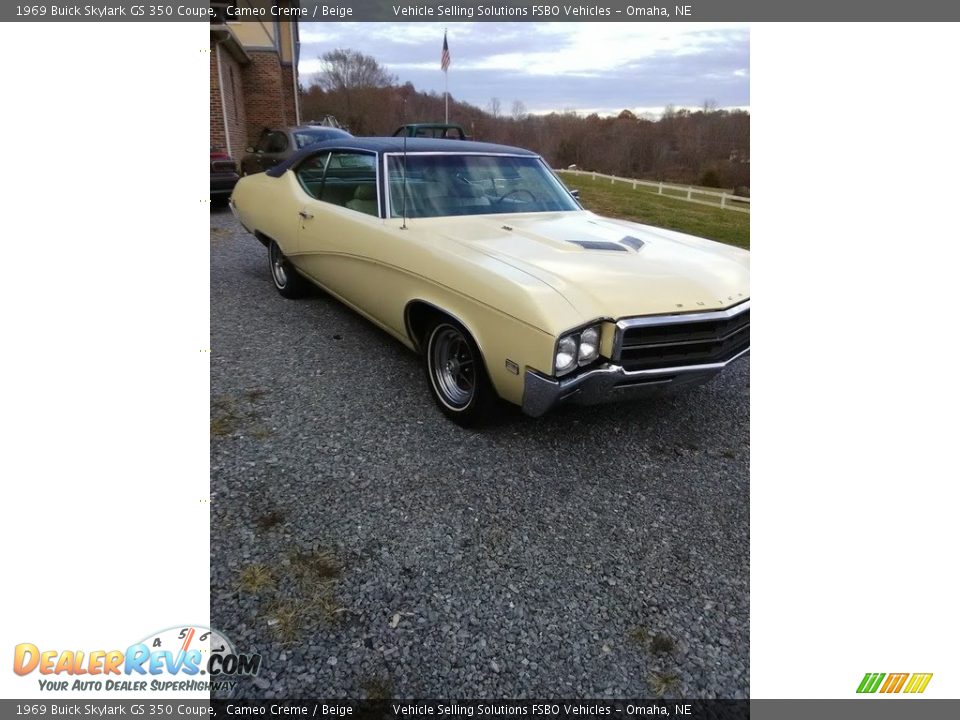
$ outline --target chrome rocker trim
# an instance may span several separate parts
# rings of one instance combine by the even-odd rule
[[[705,383],[717,375],[728,365],[750,352],[748,347],[728,360],[715,363],[634,371],[627,371],[621,366],[607,363],[573,377],[558,379],[549,377],[532,370],[526,370],[525,377],[522,410],[527,415],[538,417],[562,403],[595,404],[629,399],[661,393],[666,390]]]

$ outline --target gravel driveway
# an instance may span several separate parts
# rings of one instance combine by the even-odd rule
[[[263,654],[260,676],[241,681],[237,694],[260,697],[530,698],[535,697],[748,697],[749,688],[749,360],[739,362],[712,383],[680,395],[629,405],[561,409],[536,421],[512,411],[482,431],[465,430],[446,420],[434,406],[417,356],[327,295],[291,302],[280,297],[272,286],[264,249],[225,209],[211,211],[211,622],[243,651]]]

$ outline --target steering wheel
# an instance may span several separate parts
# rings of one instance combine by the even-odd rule
[[[532,192],[525,188],[517,188],[509,191],[494,201],[494,204],[499,204],[509,197],[516,194],[523,193],[529,196],[531,202],[537,202],[537,198]]]

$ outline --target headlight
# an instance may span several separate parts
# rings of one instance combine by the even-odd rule
[[[577,366],[577,356],[578,348],[575,336],[570,335],[561,338],[557,346],[555,365],[556,371],[558,375],[568,372]]]
[[[589,364],[598,358],[599,354],[600,332],[600,325],[587,327],[580,331],[563,336],[557,344],[555,360],[555,373],[559,376],[569,373],[577,367]]]
[[[578,361],[580,365],[588,364],[597,358],[599,353],[599,339],[600,337],[599,328],[595,327],[586,328],[581,334],[580,339],[578,357]]]

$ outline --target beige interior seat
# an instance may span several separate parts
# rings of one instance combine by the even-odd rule
[[[365,184],[357,186],[353,198],[346,203],[346,207],[353,210],[374,216],[378,216],[376,189],[373,184]]]

